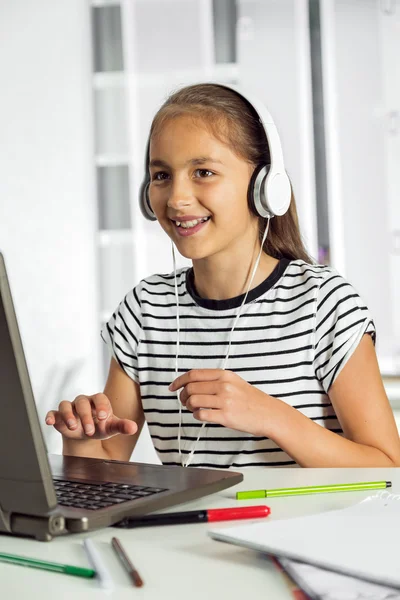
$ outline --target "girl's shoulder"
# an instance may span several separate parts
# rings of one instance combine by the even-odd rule
[[[333,267],[329,265],[319,264],[310,264],[301,259],[297,259],[290,262],[285,274],[294,282],[299,284],[303,283],[306,286],[315,288],[318,299],[322,299],[326,296],[331,296],[333,293],[337,299],[350,293],[354,296],[359,296],[358,292],[352,284]]]
[[[142,300],[162,302],[168,298],[170,298],[175,295],[175,275],[173,270],[171,273],[158,273],[150,275],[140,280],[127,296],[129,303],[129,298],[135,298],[135,297],[140,306]],[[176,270],[176,278],[178,293],[181,298],[186,288],[186,278],[190,267],[185,267]]]
[[[338,272],[332,267],[328,265],[313,263],[309,263],[301,259],[294,260],[291,260],[286,269],[284,275],[289,278],[295,283],[301,283],[318,286],[328,279],[339,276]]]
[[[156,273],[148,276],[144,278],[140,281],[136,287],[137,291],[154,286],[171,288],[175,288],[175,275],[173,270],[171,273]],[[181,286],[186,280],[186,276],[188,271],[191,267],[184,267],[176,270],[176,277],[178,286]]]
[[[313,289],[313,293],[316,301],[316,312],[320,319],[324,319],[331,315],[336,315],[337,320],[341,314],[352,314],[355,319],[362,313],[367,316],[368,308],[364,300],[355,286],[344,277],[333,267],[328,265],[314,264],[309,264],[302,260],[295,260],[290,263],[287,272],[288,276],[297,277],[296,282],[300,285],[301,282],[310,289]],[[368,318],[372,321],[372,317],[368,314]]]
[[[328,273],[336,270],[328,265],[316,263],[311,263],[307,262],[302,259],[294,259],[290,261],[288,268],[292,269],[300,274],[307,273],[320,274],[323,278]]]

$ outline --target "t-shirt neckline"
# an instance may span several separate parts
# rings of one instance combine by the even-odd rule
[[[189,268],[186,273],[186,288],[188,293],[198,306],[208,309],[215,310],[227,310],[239,307],[243,301],[245,294],[242,294],[233,298],[220,300],[202,298],[198,294],[194,284],[194,273],[193,268]],[[269,290],[278,280],[282,275],[291,261],[286,258],[281,258],[270,275],[256,287],[249,291],[245,304],[252,302]]]

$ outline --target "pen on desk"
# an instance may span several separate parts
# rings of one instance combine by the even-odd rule
[[[69,565],[39,560],[22,556],[18,556],[10,554],[0,553],[0,562],[29,567],[72,575],[89,578],[93,578],[95,575],[95,571],[91,569]]]
[[[239,500],[261,498],[267,498],[283,496],[302,495],[320,493],[354,491],[358,491],[374,489],[382,489],[391,487],[392,483],[389,481],[378,481],[376,482],[365,482],[338,484],[287,488],[279,488],[267,490],[255,490],[239,492],[236,493],[236,499]]]
[[[137,587],[143,587],[143,581],[140,575],[131,562],[124,549],[119,539],[114,536],[111,541],[112,546],[121,562],[124,567],[128,573],[133,583]]]
[[[206,510],[144,515],[144,516],[129,518],[124,519],[114,526],[122,528],[133,528],[137,527],[180,524],[207,522],[242,519],[252,519],[266,517],[270,514],[270,507],[263,505],[258,506],[238,507]]]
[[[83,540],[84,547],[86,551],[88,559],[95,572],[101,586],[105,589],[111,590],[113,587],[113,582],[109,571],[95,546],[93,542],[89,537]]]

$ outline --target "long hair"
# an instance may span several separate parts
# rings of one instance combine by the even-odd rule
[[[156,114],[151,125],[150,138],[158,133],[166,121],[183,115],[192,117],[195,122],[199,121],[218,139],[229,146],[237,155],[256,167],[261,164],[270,164],[270,153],[264,129],[255,110],[247,101],[230,89],[214,84],[205,83],[187,86],[171,94]],[[263,247],[264,252],[275,258],[301,259],[310,264],[314,262],[305,249],[300,232],[294,195],[292,190],[290,206],[287,212],[281,216],[276,216],[271,219],[268,235]],[[267,222],[265,218],[259,216],[259,236],[261,241]]]

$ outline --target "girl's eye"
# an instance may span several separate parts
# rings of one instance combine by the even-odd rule
[[[152,181],[162,181],[166,180],[169,176],[166,172],[155,172],[151,178]]]
[[[201,178],[207,178],[215,174],[209,170],[205,169],[197,169],[194,173]]]

